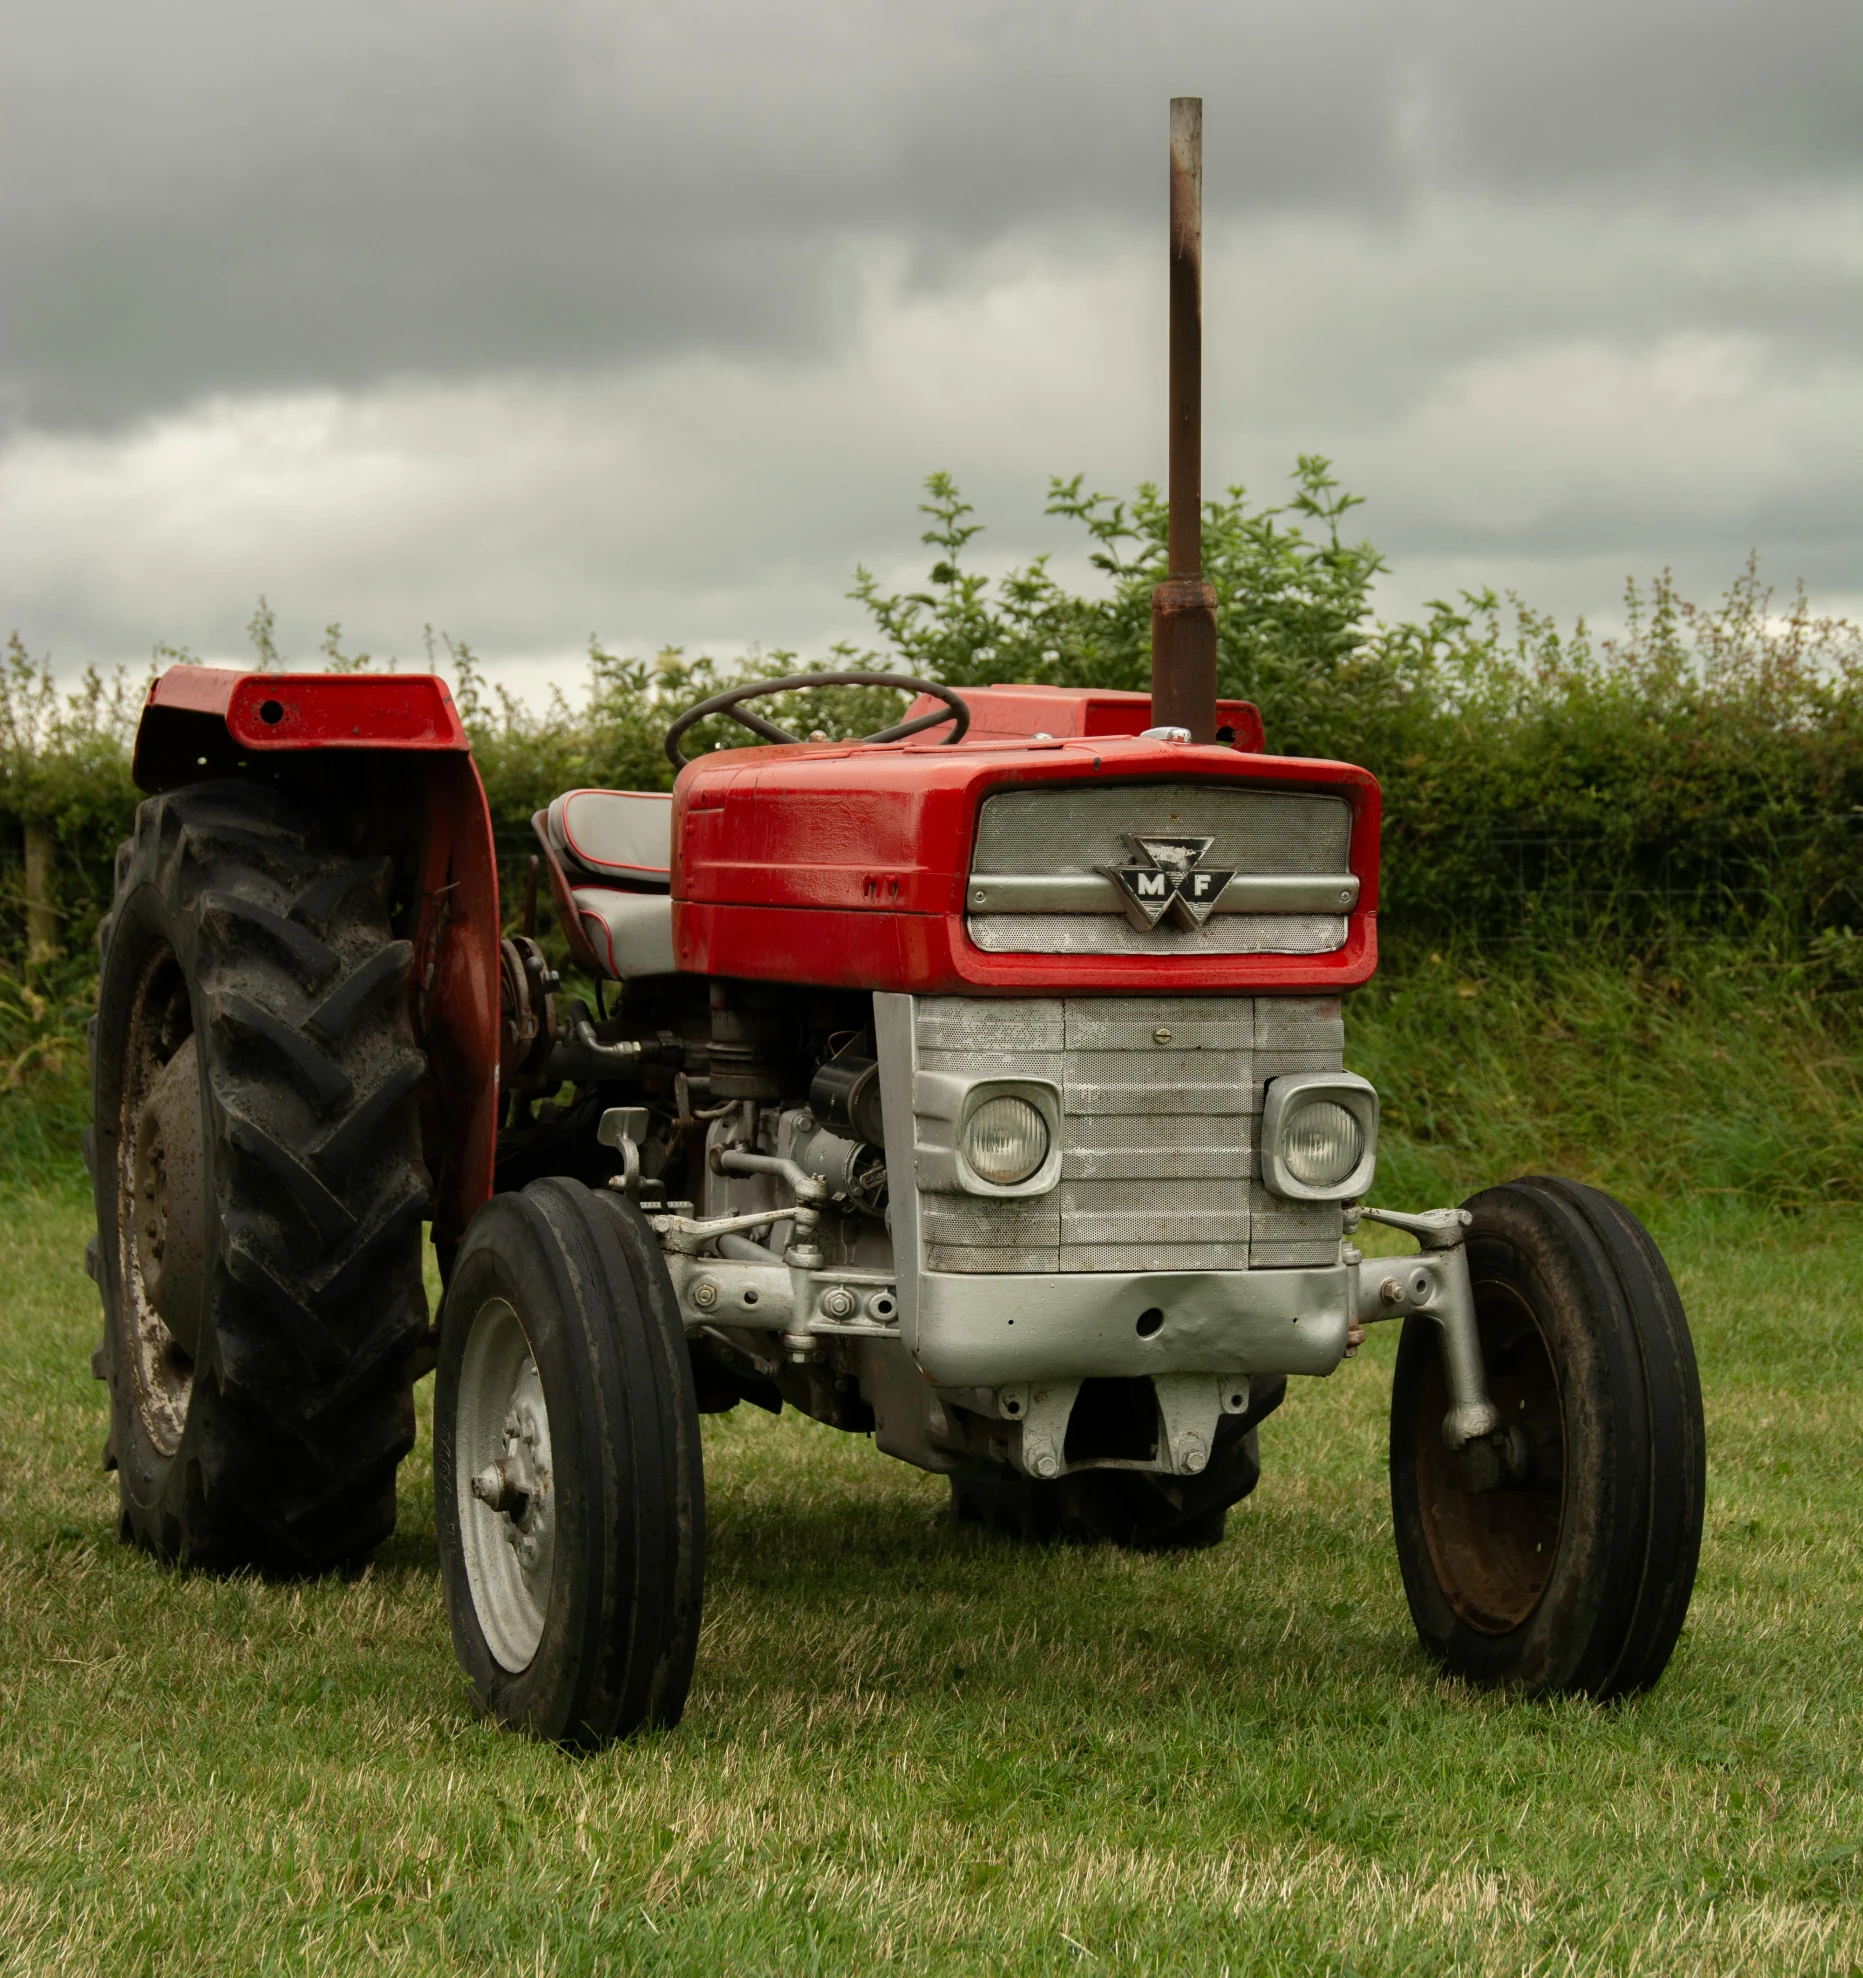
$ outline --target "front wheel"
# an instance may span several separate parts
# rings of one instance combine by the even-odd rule
[[[702,1604],[703,1492],[697,1410],[689,1357],[670,1282],[650,1232],[631,1204],[560,1177],[493,1198],[471,1221],[443,1305],[435,1403],[435,1504],[445,1601],[458,1658],[485,1713],[544,1739],[585,1748],[679,1719],[693,1670]]]
[[[1685,1315],[1662,1256],[1635,1216],[1607,1195],[1574,1182],[1528,1176],[1469,1199],[1468,1261],[1483,1359],[1501,1425],[1496,1434],[1455,1453],[1441,1437],[1448,1398],[1435,1324],[1419,1315],[1406,1320],[1393,1383],[1390,1464],[1395,1538],[1409,1606],[1424,1647],[1446,1668],[1476,1683],[1607,1697],[1648,1688],[1662,1672],[1676,1643],[1692,1593],[1704,1511],[1706,1458],[1699,1382]]]

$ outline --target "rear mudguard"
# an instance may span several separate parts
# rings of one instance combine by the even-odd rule
[[[407,989],[418,1041],[428,1056],[429,1074],[421,1096],[423,1153],[434,1182],[433,1237],[444,1275],[473,1212],[491,1195],[498,1106],[500,901],[490,811],[457,709],[445,682],[433,675],[280,674],[180,665],[155,679],[138,728],[132,774],[149,795],[208,780],[247,778],[304,783],[355,821],[362,842],[395,858],[399,916],[413,949]]]

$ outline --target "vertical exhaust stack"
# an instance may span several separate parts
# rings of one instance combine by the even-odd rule
[[[1153,592],[1151,634],[1152,725],[1186,728],[1195,743],[1216,740],[1216,636],[1214,588],[1203,577],[1201,549],[1201,288],[1202,98],[1172,98],[1170,125],[1170,338],[1169,355],[1168,576]]]

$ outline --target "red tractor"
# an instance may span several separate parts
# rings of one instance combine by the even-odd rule
[[[1155,602],[1153,695],[833,675],[745,685],[688,711],[668,735],[674,792],[568,791],[535,817],[539,864],[587,997],[570,995],[533,932],[506,932],[487,805],[455,707],[441,679],[169,670],[152,687],[134,759],[145,802],[119,858],[93,1035],[96,1276],[124,1538],[200,1565],[317,1573],[361,1560],[393,1527],[397,1467],[414,1442],[413,1382],[435,1367],[436,1521],[455,1648],[489,1714],[549,1738],[585,1745],[680,1717],[698,1642],[703,1560],[702,1413],[786,1403],[951,1480],[953,1513],[1014,1537],[1208,1546],[1258,1478],[1257,1428],[1295,1375],[1329,1375],[1375,1321],[1401,1318],[1389,1463],[1397,1552],[1418,1634],[1441,1665],[1475,1682],[1610,1696],[1651,1684],[1672,1652],[1691,1593],[1705,1494],[1700,1396],[1685,1317],[1660,1253],[1629,1211],[1585,1185],[1533,1176],[1418,1215],[1370,1209],[1378,1094],[1342,1066],[1341,997],[1375,969],[1380,793],[1361,768],[1268,754],[1254,709],[1215,698],[1213,599],[1198,572],[1196,158],[1190,105],[1173,118],[1172,571]],[[898,725],[855,742],[798,741],[749,704],[808,682],[874,678],[919,696]],[[683,758],[681,736],[722,712],[763,744]],[[1349,1240],[1363,1218],[1412,1232],[1417,1254],[1367,1262]],[[446,1286],[435,1324],[421,1284],[424,1221]]]

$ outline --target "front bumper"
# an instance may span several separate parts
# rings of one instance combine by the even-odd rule
[[[1328,1267],[1139,1273],[922,1274],[917,1283],[915,1334],[906,1341],[925,1376],[938,1387],[989,1387],[1029,1381],[1180,1374],[1330,1374],[1344,1356],[1356,1314],[1358,1268],[1344,1263]]]

